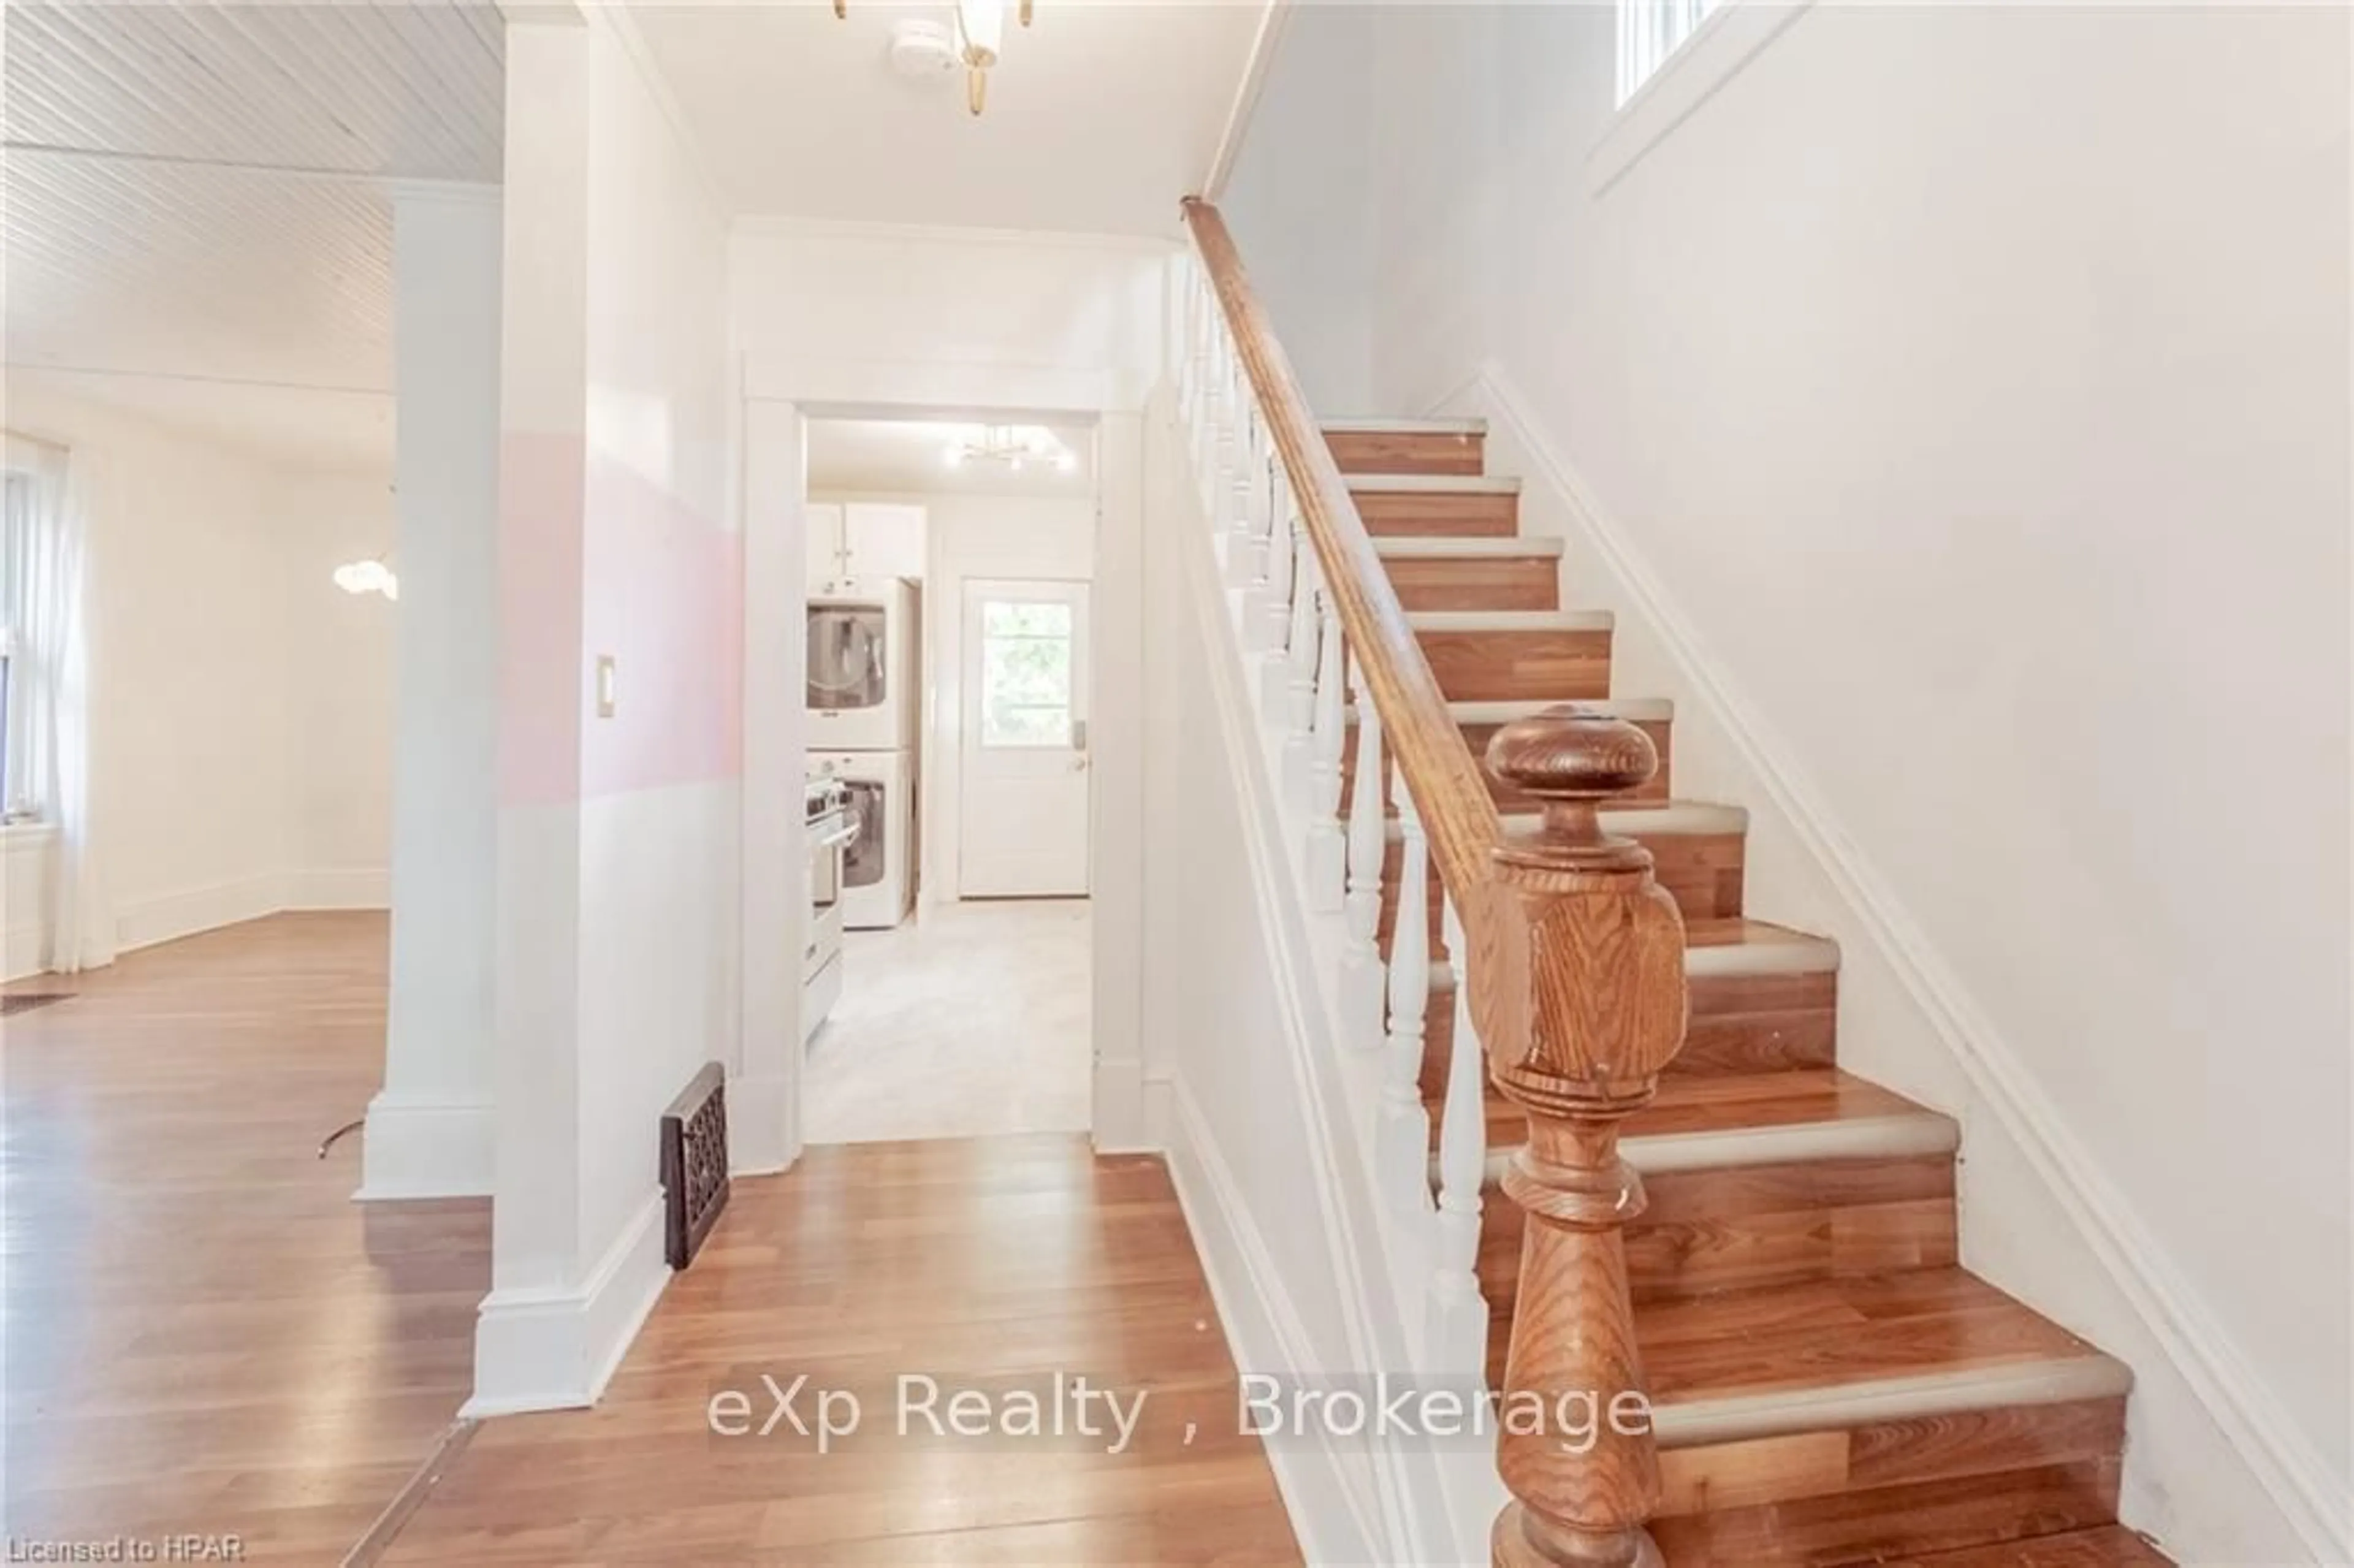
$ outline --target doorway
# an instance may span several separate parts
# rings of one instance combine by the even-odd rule
[[[1097,444],[1091,422],[991,422],[864,411],[808,417],[801,485],[807,778],[839,787],[855,833],[841,865],[843,927],[823,994],[806,993],[801,1105],[802,1138],[820,1144],[1087,1130],[1091,1126],[1093,955],[1090,613],[1097,526]],[[859,786],[884,779],[886,811]]]

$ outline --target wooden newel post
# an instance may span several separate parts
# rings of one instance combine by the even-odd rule
[[[1500,844],[1472,961],[1472,1004],[1496,1088],[1528,1112],[1529,1138],[1502,1184],[1528,1215],[1500,1415],[1499,1470],[1513,1499],[1499,1516],[1490,1542],[1498,1568],[1617,1568],[1660,1562],[1644,1526],[1660,1497],[1658,1457],[1635,1340],[1622,1227],[1645,1207],[1641,1181],[1617,1152],[1622,1121],[1653,1097],[1659,1074],[1683,1044],[1687,1012],[1681,917],[1671,897],[1656,884],[1648,850],[1602,831],[1596,802],[1648,780],[1658,766],[1650,739],[1633,725],[1559,706],[1503,726],[1486,751],[1489,768],[1545,803],[1542,826]]]

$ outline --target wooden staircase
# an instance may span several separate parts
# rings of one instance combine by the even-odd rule
[[[1564,609],[1559,543],[1521,533],[1517,482],[1486,474],[1481,429],[1472,422],[1328,422],[1325,440],[1449,708],[1475,755],[1504,724],[1566,700],[1614,714],[1649,735],[1661,764],[1649,782],[1602,805],[1605,828],[1642,842],[1685,922],[1690,1027],[1652,1101],[1626,1120],[1621,1152],[1644,1179],[1649,1204],[1624,1231],[1637,1344],[1655,1410],[1662,1493],[1649,1531],[1669,1564],[1920,1563],[2072,1568],[2166,1561],[2115,1522],[2130,1371],[1957,1266],[1954,1122],[1838,1067],[1838,949],[1829,939],[1747,918],[1744,905],[1745,814],[1737,804],[1681,800],[1671,793],[1673,715],[1668,703],[1612,694],[1610,616]],[[1490,1378],[1500,1388],[1519,1287],[1524,1213],[1492,1185],[1527,1130],[1522,1112],[1489,1088],[1490,1157],[1477,1277],[1491,1309]],[[1456,969],[1443,945],[1440,875],[1428,874],[1424,909],[1399,910],[1404,838],[1394,821],[1384,868],[1379,942],[1385,956],[1400,918],[1426,921],[1434,964],[1421,1088],[1436,1130],[1455,1036]],[[1508,833],[1538,802],[1500,780],[1491,789]],[[1343,748],[1344,801],[1354,793],[1353,744]]]

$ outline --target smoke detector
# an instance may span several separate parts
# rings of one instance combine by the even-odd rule
[[[950,26],[923,19],[902,19],[894,27],[887,56],[892,69],[900,77],[918,80],[938,79],[960,69],[963,63]]]

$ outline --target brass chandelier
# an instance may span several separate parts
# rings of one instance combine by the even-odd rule
[[[1003,32],[1003,0],[955,0],[956,31],[960,55],[968,70],[968,105],[972,115],[979,116],[986,106],[987,71],[999,61]],[[1034,0],[1018,0],[1018,24],[1026,29],[1033,24]],[[837,18],[846,19],[848,0],[832,0]]]

